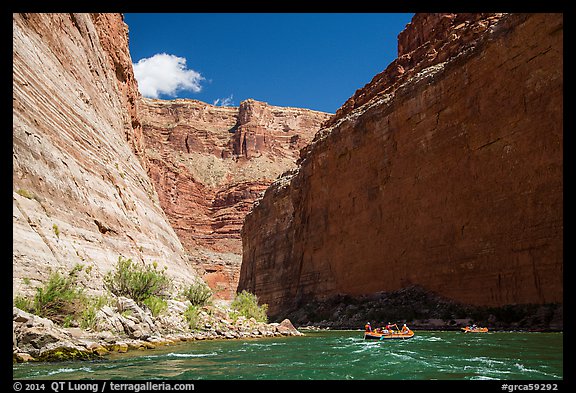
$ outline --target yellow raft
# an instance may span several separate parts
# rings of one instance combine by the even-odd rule
[[[468,326],[465,327],[460,329],[464,331],[464,333],[484,333],[488,332],[488,328],[484,327],[480,327],[472,328]]]
[[[388,333],[366,332],[364,334],[364,340],[372,339],[379,340],[402,339],[408,339],[414,337],[414,332],[410,330],[403,333],[399,331],[395,331],[394,333]]]

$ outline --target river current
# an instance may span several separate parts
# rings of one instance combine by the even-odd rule
[[[233,379],[267,380],[353,380],[357,379],[404,380],[474,380],[478,379],[511,380],[563,380],[563,333],[494,332],[473,334],[447,331],[416,331],[415,337],[407,340],[375,341],[363,340],[363,331],[307,331],[304,336],[235,340],[197,341],[143,351],[134,351],[124,354],[112,354],[101,360],[52,363],[13,364],[13,379],[67,380],[84,379],[107,380],[217,380]]]

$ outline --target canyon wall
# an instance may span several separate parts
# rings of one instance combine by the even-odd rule
[[[77,263],[91,268],[91,279],[84,283],[88,291],[102,290],[102,276],[116,264],[120,255],[148,263],[157,262],[160,268],[165,267],[176,283],[189,283],[199,277],[185,256],[185,250],[162,210],[156,191],[146,172],[146,160],[143,154],[142,128],[138,119],[138,92],[128,48],[127,27],[120,14],[13,14],[13,295],[33,294],[35,287],[45,282],[52,270],[68,271]]]
[[[238,290],[251,290],[275,316],[311,301],[324,299],[337,294],[358,295],[397,290],[417,285],[436,294],[468,304],[492,306],[535,303],[563,303],[563,14],[417,14],[399,37],[399,58],[344,104],[302,152],[298,168],[276,180],[247,216],[242,230],[243,258]]]
[[[309,143],[329,114],[306,109],[277,107],[253,100],[243,101],[239,107],[219,107],[190,99],[164,100],[142,98],[138,103],[150,176],[158,193],[161,205],[189,255],[190,261],[215,292],[217,297],[228,299],[234,296],[238,283],[241,260],[241,243],[240,232],[244,218],[253,203],[278,175],[294,167],[301,148]]]

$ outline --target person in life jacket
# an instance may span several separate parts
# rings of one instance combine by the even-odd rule
[[[404,324],[401,330],[402,333],[407,333],[411,330],[406,326],[408,325]]]
[[[371,332],[372,330],[370,323],[371,322],[367,322],[367,324],[365,326],[365,331],[367,332]]]

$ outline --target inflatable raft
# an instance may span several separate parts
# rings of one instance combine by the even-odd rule
[[[404,339],[408,339],[414,337],[414,331],[409,330],[404,333],[400,332],[388,333],[366,332],[364,334],[364,340],[379,340]]]
[[[467,326],[463,328],[460,329],[462,329],[464,333],[484,333],[488,332],[488,328],[484,327],[478,327],[474,328]]]

